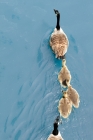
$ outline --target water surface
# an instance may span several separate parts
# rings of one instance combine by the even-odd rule
[[[63,119],[63,124],[59,128],[64,140],[93,140],[93,95],[92,91],[93,83],[93,46],[93,5],[93,1],[81,0],[76,1],[76,0],[65,1],[61,0],[47,0],[46,2],[42,0],[15,0],[0,0],[0,140],[46,140],[48,136],[51,132],[53,128],[52,126],[54,120],[58,114],[58,110],[57,108],[59,100],[62,96],[61,89],[57,77],[58,74],[62,65],[60,60],[55,59],[55,57],[49,46],[49,39],[52,32],[56,25],[56,17],[53,11],[54,8],[59,10],[61,14],[61,26],[67,35],[70,43],[67,54],[66,53],[67,64],[72,76],[71,84],[78,92],[81,100],[79,109],[73,109],[71,114],[68,119]]]

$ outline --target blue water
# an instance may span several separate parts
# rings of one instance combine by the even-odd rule
[[[45,1],[41,0],[0,0],[0,140],[46,140],[48,136],[51,132],[53,128],[52,126],[55,118],[58,114],[58,110],[57,108],[59,100],[62,96],[61,89],[57,77],[61,67],[61,61],[56,59],[50,48],[49,43],[49,37],[56,25],[56,17],[53,11],[54,8],[59,10],[61,14],[61,26],[67,35],[70,43],[67,54],[66,53],[67,64],[72,76],[71,84],[78,92],[80,96],[80,107],[77,109],[73,109],[71,114],[68,119],[63,119],[63,124],[59,128],[60,131],[64,140],[93,140],[93,0],[77,0],[79,1],[73,0],[68,1],[60,0],[49,0]]]

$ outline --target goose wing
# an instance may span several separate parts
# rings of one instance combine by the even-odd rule
[[[61,115],[65,118],[66,118],[70,115],[72,108],[72,103],[70,99],[68,98],[63,98],[59,101],[59,105],[58,108]]]
[[[68,45],[68,43],[69,45],[68,40],[65,34],[61,33],[57,32],[59,33],[55,33],[51,35],[50,44],[51,47],[55,54],[57,54],[57,56],[63,56],[67,51]]]
[[[71,87],[69,87],[67,91],[67,93],[70,99],[71,100],[74,107],[78,108],[79,106],[80,101],[78,92],[73,88]]]

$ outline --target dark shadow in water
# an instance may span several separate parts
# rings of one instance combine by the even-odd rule
[[[6,132],[7,126],[8,118],[7,116],[4,127],[4,132]]]
[[[49,39],[51,34],[53,30],[54,29],[49,29],[44,36],[41,41],[40,46],[38,50],[38,54],[37,61],[39,65],[41,65],[43,60],[46,59],[50,58],[49,57],[50,52]]]
[[[23,102],[21,101],[22,102],[18,102],[17,105],[18,108],[22,107],[22,108],[16,117],[14,117],[11,121],[11,123],[13,126],[21,114],[24,109],[25,108],[21,106],[23,106]]]
[[[18,93],[18,95],[21,93],[23,86],[24,85],[22,85],[19,90]]]
[[[39,67],[42,65],[43,61],[51,61],[55,63],[56,64],[58,65],[56,66],[61,66],[62,64],[60,60],[56,58],[55,59],[55,55],[50,46],[49,40],[50,42],[50,37],[54,29],[52,28],[48,30],[45,34],[41,41],[40,47],[39,47],[38,51],[38,55],[37,60]]]
[[[21,130],[19,130],[16,135],[14,139],[14,140],[18,140],[21,134]]]

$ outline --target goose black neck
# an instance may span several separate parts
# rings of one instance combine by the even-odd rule
[[[57,30],[60,30],[60,14],[58,14],[57,17],[57,25],[56,26]]]
[[[53,135],[57,136],[58,134],[58,130],[56,129],[57,130],[54,129],[52,133]]]
[[[54,123],[54,131],[53,129],[52,134],[56,136],[57,134],[58,136],[58,123]]]

